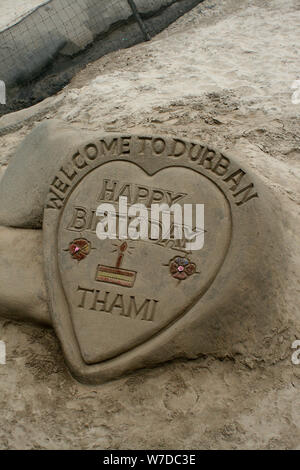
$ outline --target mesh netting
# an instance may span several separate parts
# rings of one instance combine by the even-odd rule
[[[0,32],[0,61],[1,65],[0,78],[9,85],[16,81],[29,79],[49,63],[55,55],[72,56],[83,50],[97,39],[105,37],[109,41],[111,32],[127,25],[124,37],[119,39],[119,44],[115,44],[114,48],[127,46],[134,42],[149,39],[174,19],[199,2],[191,0],[50,0],[43,3],[15,24]]]
[[[129,47],[143,41],[150,39],[187,11],[199,4],[202,0],[47,0],[40,2],[33,0],[32,5],[39,5],[29,11],[19,9],[19,20],[0,32],[0,80],[4,81],[10,98],[5,106],[1,105],[0,115],[34,104],[58,91],[69,82],[73,75],[89,63],[114,50]]]

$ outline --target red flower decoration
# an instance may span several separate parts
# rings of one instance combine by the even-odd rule
[[[184,280],[188,278],[190,276],[195,273],[196,269],[196,265],[193,263],[187,258],[186,258],[177,257],[170,261],[170,272],[172,276],[176,279],[180,280]]]
[[[77,239],[70,243],[69,247],[69,251],[73,259],[80,261],[84,259],[90,253],[91,247],[90,242],[84,239]]]

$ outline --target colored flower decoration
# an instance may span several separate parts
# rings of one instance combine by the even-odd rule
[[[91,249],[91,245],[90,242],[84,239],[77,239],[70,243],[69,247],[69,251],[73,259],[80,261],[84,259],[89,254]]]
[[[177,257],[170,261],[170,272],[172,276],[176,279],[180,280],[184,280],[188,278],[190,276],[195,273],[196,269],[196,265],[193,263],[187,258],[186,258]]]

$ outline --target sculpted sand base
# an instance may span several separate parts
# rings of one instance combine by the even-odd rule
[[[236,343],[263,333],[276,314],[273,299],[275,284],[272,273],[283,261],[278,223],[279,211],[274,200],[257,178],[236,159],[192,140],[186,140],[178,137],[117,134],[102,135],[80,132],[57,121],[50,121],[38,127],[24,142],[12,160],[0,186],[0,223],[8,228],[2,227],[0,237],[22,238],[17,244],[21,252],[26,239],[27,256],[22,271],[27,283],[21,284],[20,270],[8,281],[3,270],[3,315],[51,323],[60,339],[67,363],[73,376],[83,382],[98,383],[117,377],[133,369],[150,366],[178,357],[192,358],[210,352],[231,351]],[[186,251],[185,240],[128,240],[125,246],[121,240],[99,240],[96,235],[96,208],[102,202],[117,203],[120,196],[126,196],[131,204],[142,203],[149,208],[152,203],[205,204],[205,243],[202,250],[192,252]],[[18,292],[13,292],[13,282],[18,282]],[[42,277],[42,250],[45,282]]]

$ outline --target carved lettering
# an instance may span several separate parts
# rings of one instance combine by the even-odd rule
[[[115,195],[118,182],[119,181],[114,181],[106,180],[107,179],[103,180],[103,184],[102,189],[97,199],[99,201],[113,201],[117,198],[116,197]]]
[[[241,181],[244,177],[246,173],[243,170],[239,169],[231,174],[231,175],[225,178],[224,177],[224,181],[227,183],[232,182],[235,183],[229,188],[231,191],[235,191],[238,187]]]
[[[220,176],[224,176],[226,173],[230,165],[230,160],[222,155],[220,155],[219,159],[213,167],[212,170],[216,175]]]
[[[112,138],[111,140],[107,139],[101,139],[100,142],[102,150],[102,154],[107,155],[117,155],[118,143],[118,138]]]
[[[70,186],[70,185],[62,181],[59,177],[55,177],[52,183],[52,187],[53,187],[59,191],[60,192],[64,194],[65,194],[68,189]]]
[[[183,140],[177,139],[173,139],[173,142],[171,150],[169,154],[169,156],[174,157],[182,157],[185,153],[187,148],[187,144]]]
[[[86,167],[88,164],[85,160],[83,156],[79,153],[81,152],[77,152],[77,153],[73,155],[72,160],[76,168],[80,170]]]
[[[139,155],[143,156],[147,154],[146,153],[148,149],[147,143],[151,143],[152,141],[152,137],[148,137],[147,136],[143,137],[138,137],[138,139],[140,143]]]
[[[152,145],[153,151],[156,155],[160,155],[165,152],[166,147],[166,143],[164,139],[160,138],[155,138],[154,140],[153,138]]]
[[[253,183],[250,183],[250,184],[237,192],[238,193],[233,194],[233,197],[236,197],[242,194],[243,194],[243,198],[238,202],[235,204],[239,206],[244,204],[253,198],[259,197],[257,192],[251,194],[251,188],[252,190],[254,186]]]
[[[74,212],[72,220],[68,228],[68,229],[81,231],[87,228],[87,209],[85,209],[80,207],[74,209]]]
[[[129,296],[118,293],[113,293],[108,291],[102,292],[99,290],[86,288],[78,286],[77,292],[80,292],[79,300],[77,307],[81,309],[92,311],[108,313],[113,315],[127,317],[133,320],[137,320],[153,322],[155,319],[157,305],[159,301],[154,299],[148,299],[137,300],[135,296]]]
[[[64,199],[65,198],[61,196],[52,188],[51,187],[48,197],[48,202],[46,207],[48,208],[55,209],[61,209],[63,204]]]
[[[84,149],[86,155],[89,160],[95,160],[98,156],[99,152],[97,147],[95,144],[91,143],[92,144],[88,144]]]
[[[81,148],[72,156],[70,161],[60,168],[59,173],[55,177],[50,186],[46,208],[60,210],[66,197],[70,191],[72,186],[77,180],[81,172],[85,172],[90,165],[95,166],[95,162],[104,157],[118,157],[130,155],[133,149],[139,157],[149,157],[162,156],[174,158],[177,160],[185,158],[217,177],[221,179],[223,185],[227,186],[235,201],[236,206],[240,207],[259,196],[252,182],[247,180],[246,172],[240,168],[233,171],[230,159],[220,153],[200,144],[175,138],[169,139],[160,137],[140,136],[122,136],[120,137],[107,137],[95,142],[91,142]],[[122,184],[118,181],[104,180],[101,190],[96,201],[117,201],[120,196],[126,196],[130,204],[142,202],[149,208],[153,203],[166,203],[170,205],[184,198],[186,194],[180,193],[176,194],[160,188],[154,188],[126,183]],[[242,179],[246,184],[240,189]]]

